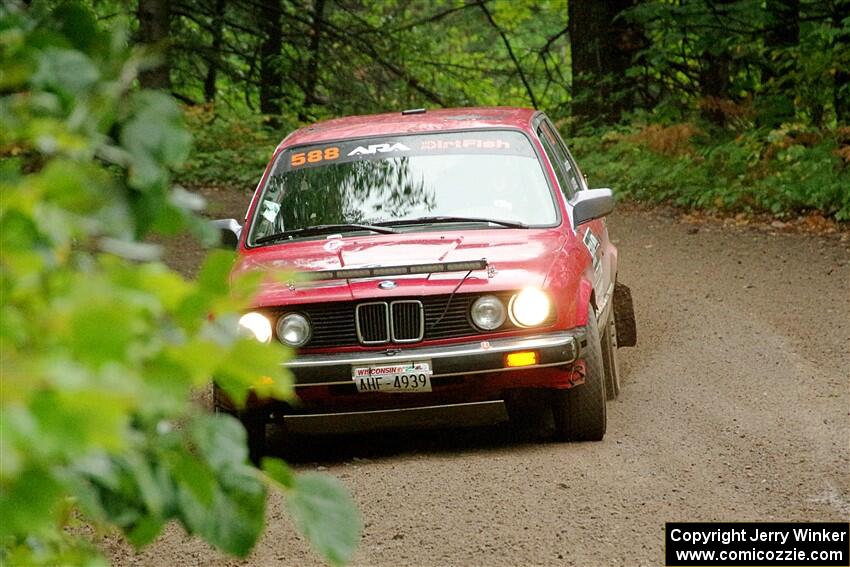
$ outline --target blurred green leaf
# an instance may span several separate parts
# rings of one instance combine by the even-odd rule
[[[234,343],[231,350],[233,357],[224,359],[215,374],[216,381],[238,405],[243,405],[249,388],[261,397],[287,398],[291,393],[291,377],[282,365],[287,356],[287,351],[278,344],[264,345],[252,338],[243,338]]]
[[[285,462],[279,459],[265,457],[262,461],[262,469],[271,479],[285,489],[290,489],[294,488],[295,482],[295,475]]]
[[[356,506],[350,494],[340,481],[330,476],[317,473],[306,473],[296,476],[291,488],[286,493],[287,507],[297,527],[324,558],[334,565],[341,565],[350,561],[353,556],[360,538],[361,522]]]
[[[49,454],[69,456],[80,453],[84,453],[87,447],[94,446],[104,447],[110,450],[118,450],[125,446],[127,430],[129,423],[128,410],[130,406],[125,396],[104,390],[90,389],[86,390],[58,391],[45,390],[36,393],[30,403],[31,414],[38,424],[37,435],[42,446],[39,450]]]
[[[60,501],[65,496],[62,487],[52,474],[41,468],[32,468],[22,471],[15,480],[0,491],[0,520],[0,539],[5,539],[11,536],[30,534],[42,535],[44,531],[54,527],[57,520],[57,511]]]
[[[129,542],[138,549],[152,542],[160,533],[163,527],[164,523],[159,517],[153,516],[144,516],[127,531],[127,537]]]
[[[224,414],[213,414],[196,417],[189,426],[190,439],[201,457],[215,471],[221,471],[231,468],[239,468],[248,461],[248,452],[246,444],[246,433],[240,422],[231,416]]]
[[[70,326],[67,330],[69,342],[73,353],[76,358],[96,366],[111,360],[122,360],[127,357],[129,348],[135,337],[133,332],[135,313],[124,304],[105,303],[94,298],[91,302],[80,303],[71,315]]]
[[[164,184],[167,178],[162,166],[176,166],[184,160],[188,154],[191,138],[182,125],[182,115],[172,98],[161,92],[144,91],[133,95],[131,104],[135,111],[121,131],[121,142],[132,158],[129,181],[132,186],[144,191]]]
[[[237,468],[228,469],[226,475],[218,477],[224,489],[218,492],[203,528],[197,531],[211,544],[228,553],[244,558],[250,551],[261,534],[265,520],[266,488],[252,467],[245,465]]]
[[[107,48],[109,39],[108,34],[99,29],[95,18],[92,13],[83,6],[74,2],[62,2],[55,9],[51,23],[55,24],[57,30],[63,37],[67,38],[76,49],[85,52],[98,52]]]
[[[98,69],[84,53],[74,50],[50,48],[44,51],[41,55],[37,72],[32,78],[34,86],[72,96],[79,96],[90,90],[100,77]]]
[[[190,502],[185,497],[181,500],[190,528],[200,534],[213,545],[229,553],[239,556],[246,556],[261,533],[264,522],[266,489],[256,472],[247,462],[246,436],[242,425],[235,419],[227,415],[217,414],[197,418],[190,426],[191,438],[200,456],[213,472],[218,483],[211,505],[207,508],[203,500],[197,498]]]
[[[197,279],[200,289],[214,296],[227,294],[229,291],[228,281],[231,268],[235,259],[235,253],[224,250],[214,250],[209,253],[202,266]]]
[[[186,495],[191,497],[197,505],[206,511],[213,504],[216,488],[216,480],[210,469],[192,455],[180,452],[171,466],[179,491],[186,491]]]

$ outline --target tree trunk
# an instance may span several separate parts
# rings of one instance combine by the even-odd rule
[[[800,27],[799,23],[800,13],[800,0],[766,0],[767,28],[765,32],[765,42],[770,59],[764,67],[763,82],[766,87],[760,118],[762,124],[775,129],[781,124],[794,116],[795,110],[793,101],[795,86],[794,58],[787,55],[789,50],[799,47]]]
[[[701,98],[700,105],[702,118],[719,126],[724,126],[726,115],[723,106],[729,100],[728,91],[730,80],[731,58],[722,46],[717,49],[708,49],[702,53],[699,79]],[[724,7],[734,2],[734,0],[715,0],[711,3],[715,13],[715,18],[720,26],[724,24]]]
[[[170,67],[168,59],[168,51],[166,43],[170,34],[170,21],[169,0],[139,0],[137,11],[137,15],[139,22],[139,44],[151,46],[161,51],[162,59],[156,67],[142,71],[139,75],[140,84],[145,88],[171,90]]]
[[[628,70],[638,62],[638,53],[647,47],[649,42],[642,28],[638,23],[630,21],[624,16],[625,12],[638,4],[638,0],[608,0],[608,11],[610,46],[609,52],[610,70],[614,83],[614,90],[616,97],[611,100],[611,118],[612,122],[618,121],[624,112],[634,109],[635,105],[635,96],[637,89],[633,81],[627,77]]]
[[[572,113],[577,127],[587,122],[616,123],[624,112],[634,107],[634,89],[626,77],[626,73],[633,63],[636,55],[646,45],[646,39],[640,27],[622,17],[623,12],[635,6],[638,0],[569,0],[568,5],[568,25],[570,37],[572,60]]]
[[[719,126],[725,125],[725,113],[722,105],[727,99],[727,92],[729,81],[730,60],[726,54],[718,54],[714,55],[706,54],[700,70],[699,75],[701,98],[700,106],[702,118]]]
[[[310,43],[310,54],[307,66],[304,97],[304,104],[299,113],[299,119],[306,122],[309,118],[310,108],[318,103],[316,92],[318,84],[320,53],[324,19],[324,14],[325,0],[314,0],[312,19],[312,25]]]
[[[263,42],[261,48],[260,77],[260,111],[269,117],[267,123],[272,129],[280,126],[282,87],[281,53],[282,45],[282,13],[280,0],[262,0],[262,20]]]
[[[204,83],[204,98],[206,102],[214,102],[216,94],[216,86],[217,74],[221,59],[221,48],[223,33],[223,18],[226,4],[224,0],[216,0],[214,7],[214,14],[212,34],[212,39],[210,47],[210,55],[208,59],[208,65],[207,72]]]
[[[834,105],[837,123],[850,125],[850,72],[845,68],[839,68],[834,77]],[[845,0],[836,4],[832,19],[833,23],[833,27],[841,29],[843,20],[850,17],[850,1]],[[850,51],[850,30],[845,30],[843,34],[839,35],[835,40],[838,45],[842,46],[845,52]]]
[[[766,0],[766,8],[768,16],[768,28],[765,35],[765,41],[768,47],[775,48],[793,47],[799,44],[800,30],[799,18],[800,14],[800,0]]]
[[[607,1],[595,0],[570,0],[568,4],[568,25],[570,37],[572,69],[572,106],[573,128],[580,128],[590,122],[597,121],[604,112],[610,89],[603,84],[607,69],[605,64],[608,56],[604,48],[603,41],[607,33],[608,13]]]

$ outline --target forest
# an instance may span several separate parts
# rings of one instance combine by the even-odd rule
[[[840,220],[850,219],[850,132],[850,0],[554,0],[534,1],[384,0],[373,2],[325,0],[141,0],[130,18],[134,39],[160,56],[161,65],[141,76],[144,85],[167,90],[183,103],[195,135],[196,152],[182,176],[189,182],[252,187],[275,142],[299,125],[331,117],[425,107],[515,105],[542,109],[555,118],[596,186],[613,186],[622,197],[730,212],[766,212],[785,217],[814,212]],[[99,18],[117,17],[115,7],[94,2]]]

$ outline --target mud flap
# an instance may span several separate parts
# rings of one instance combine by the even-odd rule
[[[617,343],[618,347],[631,347],[636,345],[636,324],[633,303],[630,288],[618,282],[615,284],[613,297],[614,305],[615,322],[617,337]]]

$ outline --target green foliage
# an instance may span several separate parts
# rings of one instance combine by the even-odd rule
[[[828,2],[817,0],[746,0],[674,2],[646,0],[624,13],[623,17],[641,26],[647,43],[640,56],[640,65],[635,65],[630,71],[647,108],[659,105],[676,105],[680,121],[696,108],[716,111],[720,123],[739,127],[746,123],[774,128],[783,122],[801,121],[820,128],[848,122],[850,116],[843,115],[836,102],[850,94],[850,81],[841,77],[841,71],[850,68],[850,4],[844,1]]]
[[[141,240],[149,234],[167,235],[188,228],[203,237],[205,227],[193,213],[198,199],[171,186],[171,172],[188,156],[190,139],[178,108],[167,94],[136,89],[135,74],[145,62],[127,48],[120,30],[101,31],[88,10],[65,2],[51,14],[40,3],[29,11],[0,7],[0,246],[4,252],[0,261],[0,354],[3,386],[0,397],[0,563],[14,565],[103,565],[103,559],[73,528],[79,517],[100,529],[119,529],[135,547],[154,541],[166,522],[173,521],[227,553],[245,557],[262,532],[267,488],[272,481],[248,463],[244,428],[233,416],[206,414],[190,397],[213,376],[223,376],[234,399],[244,399],[249,389],[261,396],[289,397],[291,381],[280,364],[289,354],[280,344],[261,345],[236,333],[235,319],[251,297],[250,285],[227,285],[233,253],[217,252],[208,257],[196,282],[185,279],[158,261],[158,247]],[[357,539],[357,514],[350,497],[332,481],[290,475],[298,525],[331,563],[349,559]],[[329,521],[355,528],[324,531]]]
[[[666,128],[634,126],[573,139],[573,149],[593,186],[613,186],[620,198],[630,198],[651,203],[670,203],[686,208],[712,209],[731,212],[766,212],[785,217],[809,211],[819,211],[840,220],[850,220],[850,167],[848,145],[840,146],[840,132],[823,133],[798,125],[786,125],[774,131],[756,130],[720,141],[708,137],[689,126],[684,130],[692,134],[685,139],[675,136],[676,126]]]

